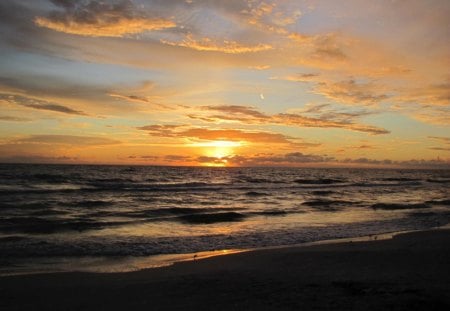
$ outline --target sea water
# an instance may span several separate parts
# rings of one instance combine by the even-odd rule
[[[2,164],[0,170],[0,274],[54,271],[54,270],[125,271],[157,265],[173,258],[186,258],[192,254],[213,254],[233,250],[299,244],[309,242],[369,235],[389,232],[426,229],[445,225],[450,222],[450,171],[446,170],[273,168],[233,168],[73,165],[38,165]]]

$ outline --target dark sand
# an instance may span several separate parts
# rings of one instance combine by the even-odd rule
[[[255,251],[180,263],[168,267],[129,273],[104,274],[88,273],[63,273],[0,277],[0,310],[244,310],[450,310],[450,230],[435,230],[399,235],[390,240],[345,243]]]

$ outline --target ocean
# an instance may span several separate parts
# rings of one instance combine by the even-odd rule
[[[255,248],[285,246],[333,239],[357,237],[400,231],[420,230],[447,225],[450,221],[450,170],[361,169],[326,168],[267,168],[174,167],[132,166],[0,164],[0,275],[62,271],[94,271],[98,272],[129,271],[166,264],[200,255],[210,255]]]

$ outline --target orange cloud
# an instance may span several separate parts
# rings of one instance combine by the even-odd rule
[[[63,8],[63,11],[54,11],[47,17],[36,17],[34,21],[36,25],[60,32],[84,36],[97,37],[122,37],[126,35],[135,34],[147,31],[159,30],[168,28],[172,28],[176,26],[175,22],[162,18],[149,18],[138,15],[131,2],[121,2],[113,4],[93,0],[86,2],[64,2],[54,1],[54,4]]]
[[[317,146],[318,144],[300,142],[296,139],[282,134],[256,131],[246,131],[238,129],[219,129],[197,128],[192,128],[182,125],[147,125],[149,126],[138,127],[138,129],[147,131],[152,136],[166,137],[185,138],[192,140],[215,141],[240,141],[254,143],[267,143],[296,145],[298,144],[306,147]]]
[[[404,88],[399,90],[399,95],[395,97],[395,101],[401,103],[417,103],[426,105],[430,105],[446,107],[450,106],[450,81],[448,80],[443,83],[427,85],[415,88]]]
[[[193,114],[187,115],[193,119],[199,119],[208,122],[233,121],[254,124],[276,124],[292,126],[305,127],[332,128],[340,128],[355,131],[364,132],[375,135],[380,134],[389,134],[388,130],[374,126],[361,124],[355,122],[356,118],[369,113],[363,112],[344,113],[329,111],[322,113],[321,108],[317,108],[315,111],[310,107],[301,114],[297,113],[281,113],[273,115],[266,115],[256,110],[252,107],[231,105],[233,106],[220,105],[218,106],[203,106],[202,110],[216,111],[221,113],[204,116],[200,116]],[[309,116],[304,114],[316,112],[316,116]]]
[[[200,51],[219,52],[230,54],[235,54],[250,53],[264,51],[269,50],[273,48],[270,44],[260,44],[251,46],[247,46],[234,41],[225,40],[220,43],[215,42],[209,38],[203,38],[199,40],[194,39],[192,35],[187,35],[185,39],[180,42],[176,42],[165,40],[161,40],[162,43],[173,46],[177,46],[184,47]]]
[[[353,80],[346,80],[348,81],[332,82],[320,82],[314,91],[317,93],[323,95],[331,99],[344,104],[357,105],[375,105],[388,98],[388,96],[381,91],[379,86],[378,86],[373,83],[358,83]]]
[[[35,22],[38,26],[70,34],[94,37],[122,37],[126,35],[135,34],[147,31],[158,30],[175,27],[176,25],[173,21],[162,19],[125,18],[117,21],[113,23],[106,20],[99,19],[95,24],[83,24],[72,20],[66,21],[56,21],[43,17],[36,17]]]

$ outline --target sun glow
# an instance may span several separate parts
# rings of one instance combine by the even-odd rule
[[[221,165],[226,165],[227,160],[222,158],[224,158],[228,157],[234,154],[234,148],[241,146],[241,142],[225,141],[214,141],[209,143],[209,145],[205,146],[205,155],[219,159],[220,159],[223,164]]]
[[[211,157],[212,158],[210,162],[205,163],[206,166],[226,166],[228,163],[227,157],[229,157],[235,154],[235,148],[241,147],[245,144],[239,141],[217,140],[216,141],[200,142],[192,144],[193,147],[198,147],[202,149],[202,154],[207,157]]]

